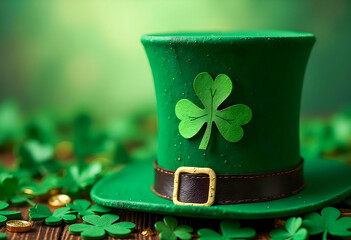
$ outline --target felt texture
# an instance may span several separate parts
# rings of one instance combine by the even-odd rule
[[[75,223],[76,221],[76,216],[72,214],[74,212],[70,211],[70,207],[65,207],[56,209],[53,213],[50,210],[46,205],[39,204],[34,207],[35,208],[30,208],[29,211],[30,220],[33,221],[40,221],[45,219],[45,223],[48,225],[53,226],[59,225],[63,222],[68,223]]]
[[[70,212],[77,213],[78,215],[78,217],[80,217],[88,215],[93,215],[96,213],[94,212],[101,213],[106,213],[110,211],[110,209],[102,206],[97,205],[89,206],[91,205],[89,201],[84,199],[77,199],[72,203],[67,203],[66,206],[72,211]]]
[[[179,133],[185,138],[192,138],[202,127],[206,122],[206,129],[200,144],[199,149],[205,150],[207,148],[211,135],[212,123],[214,122],[223,137],[230,142],[238,142],[243,136],[244,132],[241,126],[246,124],[251,120],[252,116],[251,110],[248,106],[241,104],[234,105],[218,111],[218,108],[231,93],[233,86],[229,77],[224,74],[218,75],[214,82],[209,73],[203,72],[196,76],[194,83],[194,89],[196,94],[202,102],[204,109],[200,108],[187,99],[183,99],[179,100],[175,107],[175,111],[176,115],[181,121],[179,125]]]
[[[335,236],[342,237],[346,237],[351,236],[351,218],[347,217],[340,218],[341,213],[338,209],[331,207],[325,207],[321,212],[321,214],[316,213],[316,212],[305,215],[305,218],[303,222],[303,226],[307,229],[310,235],[322,234],[323,240],[327,240],[328,234]]]
[[[256,219],[282,217],[301,214],[313,211],[338,202],[342,200],[351,194],[351,169],[346,164],[331,160],[319,159],[315,160],[306,160],[304,164],[304,172],[306,185],[305,189],[293,196],[277,200],[264,202],[232,205],[216,205],[209,207],[184,206],[174,205],[171,200],[164,199],[159,197],[152,192],[151,187],[153,183],[154,170],[152,161],[128,164],[120,171],[105,177],[95,184],[91,192],[91,196],[92,200],[101,205],[111,207],[152,212],[182,216],[223,219],[227,218],[242,219]]]
[[[19,180],[17,177],[10,175],[6,175],[1,179],[0,180],[0,190],[1,194],[0,196],[0,200],[4,200],[10,202],[14,205],[21,205],[31,201],[28,199],[32,198],[32,196],[26,195],[21,191],[20,186]]]
[[[222,235],[211,229],[203,228],[198,231],[198,235],[200,236],[200,240],[221,240],[242,239],[251,239],[255,237],[256,233],[256,231],[252,228],[240,228],[240,224],[238,221],[234,220],[223,220],[220,225]]]
[[[218,174],[239,174],[278,171],[296,166],[300,162],[299,141],[299,122],[300,98],[304,73],[310,51],[315,41],[314,35],[307,33],[288,32],[280,31],[259,31],[257,32],[210,33],[194,33],[155,35],[147,35],[142,37],[142,41],[149,59],[154,79],[157,104],[158,120],[158,147],[157,158],[159,166],[173,171],[182,166],[210,167]],[[245,133],[240,141],[232,143],[226,139],[227,133],[226,129],[212,128],[211,135],[206,150],[198,149],[206,130],[205,123],[201,128],[199,123],[188,132],[180,134],[178,128],[180,122],[175,113],[176,104],[182,99],[188,99],[187,104],[193,103],[191,109],[202,105],[206,108],[209,103],[208,94],[208,86],[217,84],[212,79],[219,75],[219,79],[226,76],[233,82],[234,90],[230,95],[229,81],[223,80],[223,86],[218,87],[222,92],[216,102],[220,103],[220,109],[224,109],[237,104],[243,104],[251,108],[253,115],[252,120],[243,127]],[[193,87],[195,77],[201,72],[208,72],[212,78],[206,77],[207,84]],[[185,139],[182,135],[188,136],[192,135],[199,130],[193,138]]]
[[[110,214],[106,214],[101,216],[93,215],[88,215],[83,217],[84,224],[74,224],[69,227],[69,233],[74,235],[78,235],[80,234],[83,239],[104,239],[107,232],[111,237],[118,238],[124,238],[129,236],[132,231],[135,227],[135,223],[126,222],[122,222],[114,223],[119,219],[119,215]]]
[[[292,217],[287,220],[285,225],[285,229],[279,228],[272,231],[268,234],[271,236],[271,240],[304,240],[308,239],[308,232],[306,229],[301,227],[302,223],[302,219],[301,217],[295,218],[297,217]]]
[[[160,232],[159,237],[160,239],[169,240],[178,240],[176,239],[188,240],[192,237],[191,233],[194,229],[191,227],[186,225],[182,225],[178,226],[178,222],[175,218],[170,216],[166,216],[163,220],[163,222],[159,221],[155,223],[155,229]]]
[[[5,224],[8,219],[17,219],[21,218],[21,212],[19,211],[4,211],[9,205],[8,203],[1,201],[0,202],[0,226],[6,225]]]

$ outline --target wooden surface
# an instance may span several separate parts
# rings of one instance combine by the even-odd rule
[[[56,240],[60,239],[67,240],[75,240],[81,239],[80,236],[76,236],[69,234],[68,230],[69,224],[63,224],[59,226],[48,226],[42,221],[37,222],[33,222],[32,229],[30,232],[24,233],[14,233],[6,231],[6,226],[0,227],[0,232],[5,232],[7,235],[7,239],[16,240]],[[164,216],[162,215],[140,212],[120,210],[115,209],[112,213],[119,215],[120,217],[119,221],[128,221],[136,224],[136,229],[128,239],[149,240],[154,239],[158,239],[158,233],[154,228],[154,223],[162,220]],[[179,224],[186,224],[194,228],[194,234],[198,229],[206,227],[214,229],[219,231],[219,225],[220,221],[216,220],[199,219],[191,218],[182,218],[178,217]],[[243,226],[255,227],[259,231],[264,231],[264,229],[274,229],[274,220],[262,220],[260,221],[255,221],[241,222]],[[20,210],[22,213],[22,219],[27,220],[29,219],[28,212],[29,206],[22,207],[11,207],[6,210]],[[145,237],[140,233],[147,228],[150,228],[154,231],[155,235],[151,237]],[[269,239],[268,234],[266,233],[259,232],[255,239]],[[193,240],[199,237],[195,233]],[[107,237],[104,239],[117,239],[115,238]],[[78,222],[82,222],[80,218]],[[44,204],[46,202],[40,202]]]

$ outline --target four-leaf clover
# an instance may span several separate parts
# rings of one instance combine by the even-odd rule
[[[10,219],[17,219],[21,217],[21,212],[19,211],[1,211],[5,209],[10,205],[8,203],[1,201],[0,202],[0,226],[4,225],[7,220]]]
[[[72,223],[76,222],[76,216],[72,213],[68,207],[59,208],[57,209],[52,213],[48,207],[45,205],[39,204],[34,208],[30,208],[29,211],[29,215],[31,220],[34,221],[40,221],[45,219],[45,223],[48,225],[55,226],[61,224],[63,220],[66,223]]]
[[[339,219],[340,215],[340,211],[338,209],[331,207],[326,207],[321,211],[321,215],[315,212],[305,215],[305,220],[303,221],[303,225],[308,231],[310,235],[315,235],[323,233],[323,240],[327,240],[327,236],[328,234],[336,236],[341,237],[351,236],[351,218],[345,217]]]
[[[191,239],[191,233],[193,230],[190,226],[184,225],[182,225],[178,226],[178,221],[174,218],[170,216],[166,216],[163,221],[163,222],[159,221],[155,223],[155,228],[160,232],[159,237],[161,239],[169,240],[184,239],[186,240]]]
[[[231,80],[227,75],[223,74],[218,75],[214,82],[209,73],[203,72],[196,76],[194,83],[194,90],[204,107],[204,109],[200,108],[188,99],[180,99],[176,105],[175,110],[176,115],[181,121],[179,125],[179,132],[186,139],[191,138],[197,134],[205,123],[207,124],[205,133],[200,144],[199,149],[206,149],[208,145],[212,129],[212,123],[214,122],[222,136],[229,142],[238,142],[243,136],[244,132],[241,126],[247,124],[252,119],[252,112],[250,108],[243,104],[239,104],[220,110],[218,108],[229,96],[232,91],[233,86]]]
[[[107,232],[111,237],[120,238],[129,236],[131,232],[135,227],[135,224],[128,222],[124,222],[114,223],[119,219],[119,215],[110,214],[106,214],[101,216],[95,215],[88,215],[83,217],[84,224],[74,224],[69,227],[69,233],[74,235],[78,235],[80,234],[83,239],[103,239]]]
[[[240,224],[238,221],[228,220],[223,220],[220,225],[222,235],[213,230],[205,228],[201,229],[198,232],[199,237],[200,235],[200,240],[222,240],[241,239],[250,239],[256,236],[256,232],[254,229],[250,228],[240,228]]]
[[[73,202],[74,203],[69,203],[65,206],[69,207],[72,212],[77,213],[78,213],[78,217],[80,217],[88,215],[94,215],[95,212],[100,213],[106,213],[110,211],[110,209],[106,207],[101,206],[96,204],[97,205],[90,206],[90,202],[87,200],[81,199],[78,199]]]
[[[302,218],[298,217],[299,218],[293,217],[287,220],[285,224],[285,229],[280,228],[272,231],[268,234],[271,236],[271,240],[306,240],[308,237],[308,233],[306,229],[304,228],[300,228],[302,224]]]

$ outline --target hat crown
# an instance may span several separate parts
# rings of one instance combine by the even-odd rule
[[[163,168],[174,170],[181,166],[208,167],[212,169],[218,174],[240,174],[276,171],[293,167],[299,164],[300,160],[299,143],[299,122],[300,102],[303,78],[308,58],[315,39],[312,34],[280,31],[261,31],[257,32],[205,33],[147,35],[142,37],[142,41],[149,59],[154,79],[157,103],[158,125],[158,143],[157,164]],[[181,121],[176,115],[175,109],[178,102],[182,99],[187,99],[202,109],[206,108],[194,89],[194,80],[198,73],[208,72],[214,80],[219,74],[224,74],[230,78],[233,86],[230,94],[219,106],[218,111],[234,105],[241,104],[248,106],[252,112],[252,119],[246,124],[241,126],[244,132],[242,138],[236,142],[227,141],[219,130],[217,125],[213,122],[208,144],[204,150],[199,148],[208,123],[204,124],[200,130],[193,137],[186,139],[181,135],[178,127]]]

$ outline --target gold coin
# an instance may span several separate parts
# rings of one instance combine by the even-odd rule
[[[7,231],[12,232],[26,232],[30,231],[32,226],[31,222],[22,220],[9,220],[8,222],[7,220],[6,227]]]
[[[149,228],[148,228],[144,230],[143,230],[141,234],[144,236],[152,236],[156,234]]]
[[[23,191],[25,194],[32,195],[33,195],[33,190],[31,189],[26,189]]]
[[[71,202],[71,198],[67,195],[63,194],[58,194],[56,195],[55,195],[49,198],[48,201],[49,204],[54,207],[62,207],[66,206],[66,204]]]

